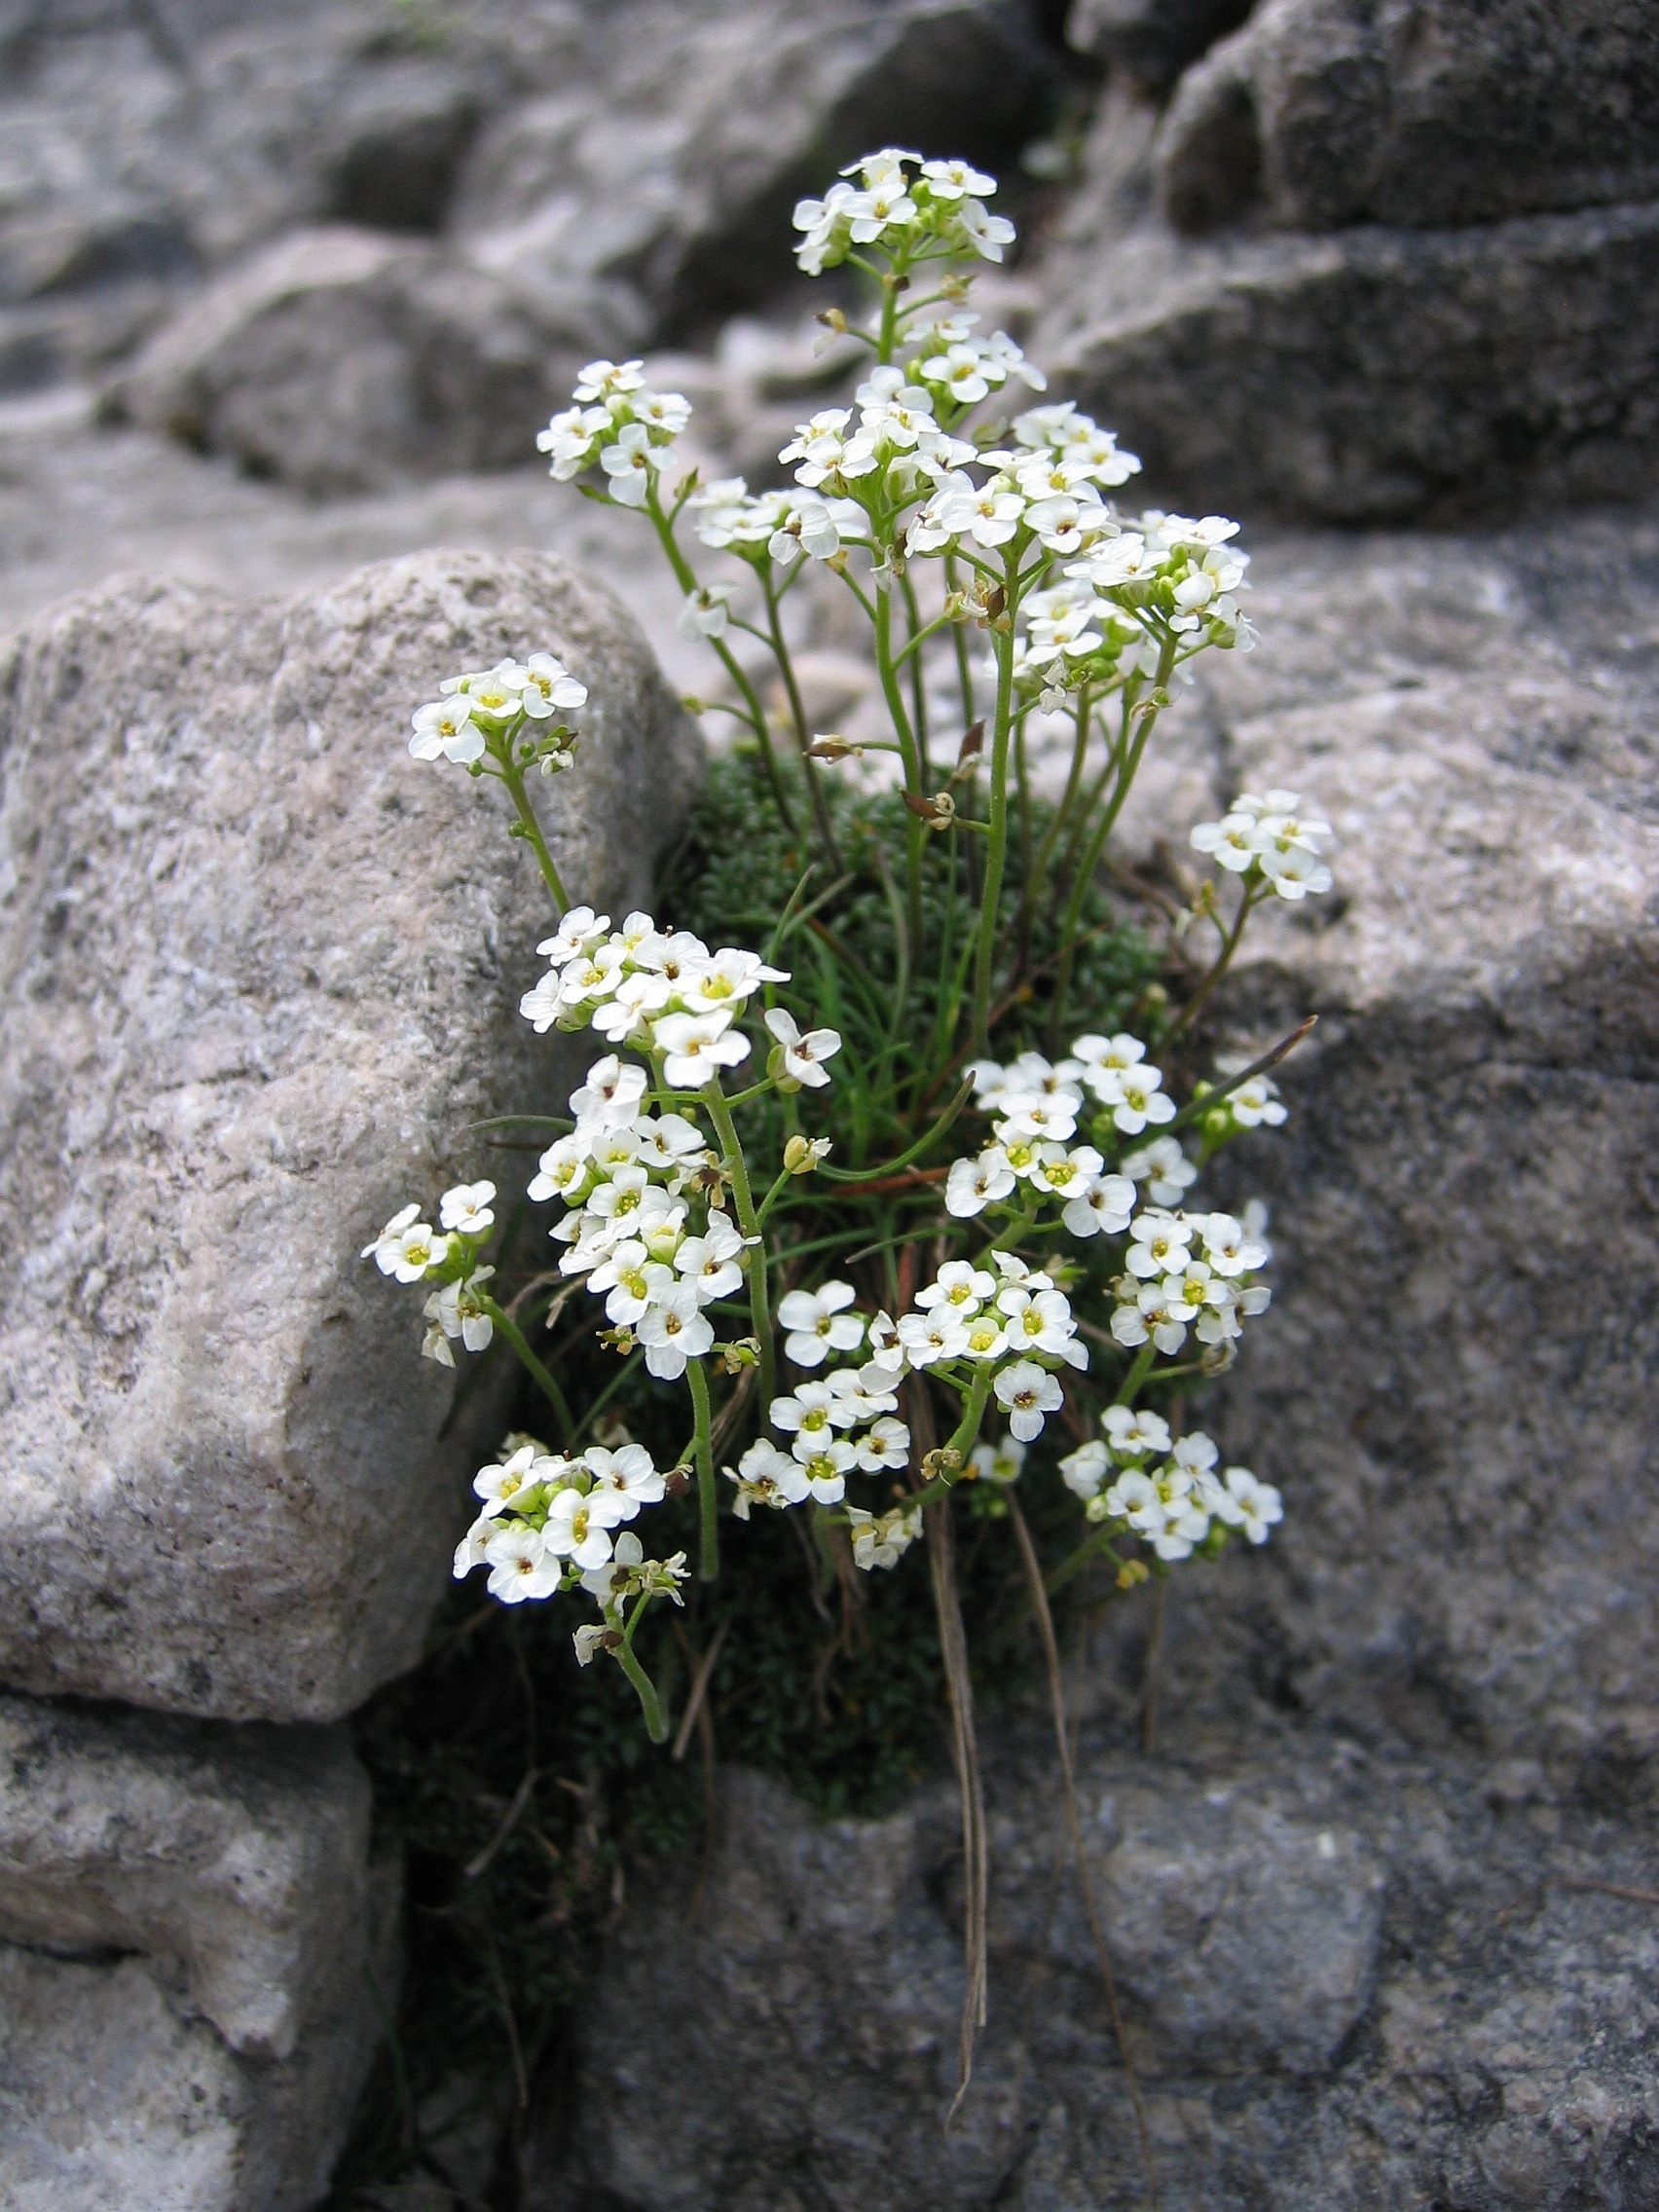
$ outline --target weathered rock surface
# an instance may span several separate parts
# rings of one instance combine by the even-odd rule
[[[590,683],[581,764],[543,800],[550,841],[574,889],[622,907],[645,897],[653,854],[681,817],[693,768],[691,740],[629,617],[606,595],[547,557],[432,554],[364,571],[311,599],[247,605],[179,586],[121,583],[59,609],[6,648],[0,752],[6,1051],[0,1063],[0,1238],[5,1250],[8,1378],[0,1580],[0,1674],[13,1684],[229,1717],[330,1719],[413,1659],[444,1574],[467,1435],[440,1442],[449,1380],[416,1355],[416,1314],[356,1254],[395,1204],[489,1163],[463,1131],[479,1116],[550,1097],[565,1068],[512,1017],[548,909],[535,867],[472,780],[413,763],[400,741],[409,707],[450,670],[547,645]]]
[[[1143,90],[1162,93],[1217,40],[1237,29],[1249,14],[1252,0],[1075,0],[1065,24],[1068,43],[1079,53],[1088,55],[1128,74]]]
[[[1350,1741],[1286,1731],[1259,1711],[1249,1752],[1210,1729],[1172,1760],[1146,1759],[1087,1735],[1080,1782],[1088,1860],[1149,2114],[1163,2203],[1184,2212],[1328,2212],[1417,2203],[1641,2205],[1656,2174],[1650,2061],[1659,2016],[1643,1979],[1659,1962],[1659,1927],[1631,1902],[1548,1885],[1548,1872],[1583,1866],[1627,1883],[1641,1839],[1587,1813],[1539,1825],[1511,1778],[1447,1760],[1374,1759]],[[816,1824],[775,1785],[729,1773],[701,1900],[688,1922],[690,1871],[634,1908],[595,1992],[579,2077],[544,2122],[529,2201],[545,2212],[599,2200],[635,2212],[829,2206],[855,2212],[1136,2207],[1146,2201],[1131,2111],[1075,1877],[1062,1850],[1048,1749],[1016,1750],[1006,1734],[992,1767],[991,2014],[968,2096],[947,2132],[961,1990],[951,1807],[931,1797],[885,1821]]]
[[[378,2033],[373,1983],[388,1996],[396,1965],[387,1879],[368,1870],[368,1783],[341,1731],[241,1729],[0,1699],[0,2197],[19,2212],[101,2212],[113,2203],[190,2212],[306,2212],[325,2188]]]
[[[1270,0],[1183,81],[1161,134],[1160,169],[1179,214],[1183,172],[1233,170],[1235,211],[1259,193],[1273,223],[1298,231],[1322,231],[1363,221],[1409,227],[1454,227],[1526,214],[1649,200],[1659,193],[1659,41],[1647,0]]]
[[[1187,741],[1220,789],[1300,786],[1338,826],[1337,890],[1327,913],[1269,915],[1238,977],[1238,1004],[1254,1035],[1281,1034],[1303,1011],[1322,1015],[1316,1041],[1284,1070],[1292,1123],[1238,1161],[1237,1176],[1274,1199],[1280,1286],[1273,1310],[1216,1401],[1227,1448],[1280,1480],[1294,1505],[1254,1580],[1265,1591],[1253,1662],[1309,1709],[1360,1727],[1558,1761],[1565,1775],[1621,1775],[1659,1745],[1656,1469],[1659,982],[1659,533],[1651,519],[1583,523],[1480,540],[1291,540],[1271,554],[1257,605],[1270,644],[1208,675],[1208,730]]]
[[[1315,239],[1239,233],[1185,243],[1152,216],[1117,233],[1086,193],[1050,263],[1048,311],[1032,350],[1051,367],[1056,387],[1075,393],[1144,458],[1151,495],[1249,514],[1308,514],[1347,523],[1538,508],[1549,502],[1630,497],[1658,482],[1659,202],[1437,232],[1364,227]]]
[[[519,287],[431,244],[360,228],[333,226],[293,232],[208,286],[152,341],[110,393],[112,408],[203,450],[234,456],[251,474],[280,477],[319,497],[371,488],[403,479],[511,465],[534,452],[536,431],[568,394],[580,361],[609,348],[620,353],[639,332],[595,287],[571,283],[564,296],[532,313]]]

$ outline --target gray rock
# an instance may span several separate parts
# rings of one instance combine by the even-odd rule
[[[1214,42],[1238,28],[1248,16],[1254,0],[1075,0],[1066,22],[1067,41],[1074,49],[1127,73],[1143,90],[1163,93]]]
[[[325,2188],[380,2031],[374,1989],[391,1995],[397,1960],[388,1943],[395,1886],[367,1868],[368,1784],[342,1732],[229,1728],[38,1706],[0,1700],[0,2197],[19,2212],[98,2212],[115,2203],[190,2212],[306,2212]]]
[[[1659,532],[1650,520],[1587,522],[1477,540],[1287,541],[1270,553],[1256,602],[1270,644],[1207,678],[1211,788],[1301,787],[1338,827],[1337,892],[1327,914],[1270,914],[1237,977],[1249,1037],[1281,1034],[1307,1010],[1322,1015],[1315,1045],[1286,1066],[1291,1124],[1236,1160],[1236,1182],[1273,1199],[1280,1292],[1215,1405],[1226,1447],[1286,1489],[1288,1521],[1252,1576],[1261,1594],[1249,1666],[1288,1697],[1352,1727],[1555,1761],[1565,1776],[1619,1773],[1659,1745],[1659,1628],[1651,1602],[1659,1551],[1652,1511],[1659,1284],[1654,1069],[1659,1066],[1659,779],[1654,748]]]
[[[470,248],[544,286],[616,278],[635,285],[658,333],[756,301],[792,274],[791,206],[802,192],[820,192],[838,165],[886,142],[990,158],[1010,155],[1035,128],[1055,71],[1022,6],[1000,0],[629,0],[597,16],[586,84],[563,85],[547,98],[510,109],[483,132],[461,174],[454,224]]]
[[[155,338],[110,393],[111,410],[178,436],[202,451],[230,454],[251,473],[280,477],[316,496],[375,488],[403,479],[509,465],[533,451],[535,432],[567,395],[580,361],[636,336],[592,290],[575,286],[548,313],[532,312],[520,287],[438,247],[344,225],[294,232],[209,286]]]
[[[1644,1850],[1641,1830],[1579,1813],[1541,1827],[1523,1804],[1483,1794],[1478,1764],[1378,1756],[1312,1730],[1290,1732],[1258,1710],[1249,1749],[1199,1727],[1173,1760],[1145,1759],[1088,1731],[1080,1774],[1087,1846],[1152,2133],[1162,2203],[1177,2212],[1330,2212],[1407,2203],[1639,2205],[1651,2169],[1650,2064],[1659,2014],[1647,1987],[1659,1946],[1651,1914],[1596,1893],[1550,1887],[1552,1870],[1628,1882]],[[1126,2212],[1147,2202],[1130,2102],[1074,1875],[1061,1844],[1052,1758],[1037,1733],[1004,1719],[989,1748],[992,1860],[990,2014],[969,2093],[947,2131],[960,1997],[951,1807],[930,1795],[884,1821],[817,1823],[775,1785],[729,1773],[700,1886],[688,1866],[636,1904],[613,1942],[586,2015],[580,2065],[535,2132],[528,2203],[546,2212],[600,2200],[630,2212],[830,2206],[847,2212]]]
[[[62,608],[8,646],[0,685],[3,965],[11,1013],[0,1075],[0,1234],[8,1289],[0,1677],[38,1692],[72,1690],[227,1718],[332,1719],[416,1657],[427,1610],[443,1587],[466,1455],[494,1415],[486,1403],[441,1442],[449,1380],[417,1356],[415,1312],[356,1254],[397,1203],[490,1164],[465,1125],[484,1115],[548,1100],[569,1072],[513,1015],[547,912],[544,889],[485,791],[408,759],[406,714],[446,671],[543,645],[563,654],[591,686],[580,765],[543,802],[551,840],[575,893],[625,908],[645,895],[653,854],[681,818],[693,771],[693,743],[632,623],[610,598],[547,557],[428,554],[361,572],[313,598],[247,604],[174,585],[121,583]]]
[[[1188,243],[1151,216],[1125,223],[1133,171],[1084,195],[1046,267],[1047,312],[1030,350],[1146,461],[1150,496],[1207,508],[1360,522],[1527,509],[1564,500],[1636,497],[1658,482],[1659,202],[1432,232],[1364,227],[1318,239],[1232,234]]]
[[[1191,71],[1176,94],[1161,135],[1160,162],[1166,205],[1177,219],[1197,226],[1237,215],[1259,192],[1274,224],[1317,232],[1363,221],[1431,229],[1650,199],[1659,193],[1659,37],[1644,0],[1267,0],[1242,30]]]

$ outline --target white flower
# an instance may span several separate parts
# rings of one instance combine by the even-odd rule
[[[938,201],[956,201],[967,195],[982,198],[992,196],[997,188],[995,179],[978,171],[963,160],[931,160],[921,164],[921,176],[927,180],[932,198]]]
[[[859,1416],[847,1393],[836,1391],[832,1386],[835,1377],[827,1380],[802,1382],[793,1393],[774,1398],[767,1414],[772,1425],[787,1433],[816,1440],[854,1425]]]
[[[1106,1410],[1103,1419],[1111,1451],[1121,1458],[1131,1459],[1170,1450],[1170,1434],[1166,1419],[1150,1410],[1132,1410],[1124,1406],[1114,1405]]]
[[[975,1159],[959,1159],[952,1163],[946,1183],[945,1201],[947,1211],[959,1219],[977,1216],[988,1205],[1006,1198],[1014,1190],[1015,1178],[1003,1147],[993,1146]]]
[[[1214,1504],[1218,1517],[1231,1525],[1241,1527],[1251,1544],[1259,1545],[1267,1541],[1270,1528],[1283,1519],[1282,1500],[1278,1490],[1262,1482],[1249,1470],[1240,1465],[1226,1469],[1225,1492],[1217,1488]]]
[[[603,450],[600,457],[601,467],[609,479],[608,490],[611,498],[619,503],[633,507],[645,505],[658,461],[645,425],[632,422],[622,428],[615,442]]]
[[[823,1365],[830,1350],[850,1350],[862,1344],[865,1324],[860,1315],[848,1311],[856,1295],[853,1285],[832,1279],[814,1291],[799,1289],[789,1292],[778,1305],[778,1321],[787,1332],[785,1354],[797,1366],[811,1368]]]
[[[490,1202],[498,1196],[494,1182],[482,1181],[476,1184],[456,1186],[442,1195],[440,1201],[440,1223],[445,1230],[460,1232],[472,1236],[481,1235],[493,1226],[495,1218]]]
[[[851,1505],[846,1511],[856,1566],[866,1570],[894,1567],[902,1555],[922,1531],[922,1516],[919,1508],[896,1508],[878,1518],[864,1509]]]
[[[658,393],[642,388],[629,396],[629,407],[634,421],[645,424],[666,442],[678,437],[686,428],[692,414],[691,404],[683,395],[676,392]]]
[[[906,1360],[895,1322],[887,1312],[879,1311],[868,1324],[867,1344],[869,1366],[865,1373],[884,1374],[896,1380],[905,1370]]]
[[[829,1086],[830,1078],[821,1063],[841,1050],[841,1035],[832,1028],[819,1028],[802,1034],[793,1016],[784,1009],[775,1007],[766,1011],[763,1017],[765,1025],[781,1048],[783,1072],[792,1083],[813,1088]]]
[[[1177,1111],[1173,1101],[1161,1089],[1161,1072],[1146,1064],[1126,1069],[1102,1068],[1091,1072],[1092,1084],[1098,1097],[1110,1110],[1117,1129],[1127,1135],[1137,1134],[1149,1125],[1172,1122]]]
[[[618,364],[606,359],[597,360],[586,365],[581,371],[573,391],[576,401],[608,400],[613,397],[631,394],[645,388],[644,362],[636,357]]]
[[[983,258],[994,263],[1002,262],[1004,248],[1013,241],[1015,235],[1014,226],[1005,218],[990,214],[978,200],[970,198],[960,202],[957,212],[957,222],[969,244]]]
[[[1090,1440],[1060,1459],[1059,1467],[1063,1480],[1076,1495],[1087,1502],[1096,1495],[1111,1466],[1110,1456],[1105,1444],[1098,1440]]]
[[[964,1320],[975,1314],[985,1300],[991,1297],[996,1287],[995,1278],[987,1272],[967,1261],[951,1261],[940,1268],[934,1283],[919,1291],[915,1299],[916,1306],[924,1310],[942,1304]]]
[[[584,1085],[571,1095],[570,1104],[580,1129],[615,1128],[631,1123],[646,1089],[646,1071],[636,1063],[624,1063],[613,1053],[590,1066]]]
[[[693,1283],[699,1302],[705,1304],[729,1295],[741,1287],[743,1276],[741,1260],[745,1239],[734,1227],[716,1212],[711,1214],[705,1235],[687,1238],[676,1251],[674,1264],[679,1272]]]
[[[1135,1182],[1146,1182],[1148,1196],[1155,1205],[1164,1207],[1176,1205],[1197,1178],[1199,1169],[1183,1154],[1178,1139],[1163,1135],[1124,1157],[1121,1162],[1122,1173]]]
[[[751,1048],[749,1038],[731,1029],[731,1013],[723,1009],[702,1015],[679,1014],[666,1016],[656,1024],[655,1037],[658,1048],[664,1051],[663,1076],[672,1088],[700,1088],[718,1078],[720,1067],[737,1065],[748,1057]]]
[[[606,1315],[616,1326],[633,1326],[674,1283],[674,1269],[650,1259],[644,1243],[632,1237],[614,1246],[606,1262],[589,1273],[588,1288],[593,1295],[606,1294]]]
[[[1239,1085],[1228,1093],[1225,1103],[1235,1122],[1241,1127],[1281,1126],[1287,1118],[1287,1110],[1281,1102],[1278,1088],[1269,1076],[1261,1075]]]
[[[1008,1414],[1010,1430],[1015,1439],[1028,1443],[1041,1433],[1047,1414],[1060,1409],[1064,1396],[1054,1377],[1032,1361],[1020,1360],[998,1373],[994,1385],[996,1397]]]
[[[563,1573],[559,1559],[551,1551],[542,1533],[520,1522],[498,1526],[484,1546],[485,1559],[492,1568],[488,1583],[489,1593],[506,1604],[545,1598],[557,1590]]]
[[[868,1473],[903,1470],[909,1462],[910,1430],[903,1421],[889,1416],[878,1418],[867,1431],[853,1440],[859,1469]]]
[[[493,1462],[479,1469],[471,1486],[483,1503],[481,1520],[494,1520],[536,1484],[557,1481],[567,1463],[544,1456],[535,1444],[523,1444],[502,1462]]]
[[[1062,1210],[1062,1222],[1069,1233],[1076,1236],[1086,1237],[1098,1234],[1119,1234],[1128,1225],[1133,1208],[1135,1193],[1133,1183],[1124,1174],[1093,1175]]]
[[[645,1351],[645,1364],[649,1373],[661,1380],[676,1380],[683,1374],[688,1358],[705,1356],[715,1343],[713,1327],[701,1309],[696,1285],[682,1282],[664,1292],[638,1323],[637,1335]]]
[[[1190,842],[1195,849],[1213,857],[1221,866],[1235,873],[1247,872],[1258,859],[1256,843],[1256,819],[1248,813],[1231,812],[1218,822],[1196,825],[1190,832]]]
[[[463,1579],[476,1567],[486,1563],[486,1546],[497,1529],[494,1520],[486,1513],[476,1519],[459,1544],[454,1555],[452,1571],[455,1579]]]
[[[1309,894],[1320,894],[1331,890],[1334,879],[1330,866],[1300,845],[1292,845],[1285,851],[1271,846],[1257,855],[1263,872],[1272,883],[1275,893],[1289,903],[1299,902]]]
[[[665,1495],[665,1482],[644,1447],[630,1443],[613,1452],[600,1447],[589,1447],[582,1459],[593,1480],[589,1497],[605,1493],[613,1495],[625,1510],[622,1517],[632,1521],[644,1505],[659,1503]]]
[[[1125,1256],[1125,1265],[1132,1275],[1145,1279],[1175,1273],[1186,1267],[1191,1244],[1198,1227],[1193,1218],[1148,1207],[1134,1221],[1130,1230],[1130,1244]]]
[[[898,1323],[898,1336],[910,1366],[919,1369],[962,1356],[968,1346],[968,1324],[947,1307],[940,1306],[928,1311],[905,1314]]]
[[[579,906],[567,910],[555,935],[537,943],[536,952],[561,967],[569,961],[591,950],[601,942],[609,929],[609,915],[598,915],[590,906]]]
[[[1127,1346],[1138,1347],[1150,1340],[1166,1357],[1180,1350],[1186,1340],[1186,1321],[1170,1311],[1163,1281],[1146,1281],[1133,1286],[1131,1278],[1125,1278],[1124,1297],[1113,1312],[1110,1327],[1115,1340]]]
[[[965,1334],[962,1355],[978,1362],[986,1362],[1000,1358],[1008,1346],[1008,1332],[1001,1317],[992,1310],[980,1310],[960,1323]]]
[[[1026,1445],[1010,1436],[997,1445],[986,1440],[977,1444],[971,1456],[971,1463],[977,1477],[1004,1486],[1011,1485],[1018,1479],[1027,1456]]]
[[[480,758],[485,751],[485,736],[471,719],[470,703],[461,694],[442,701],[424,705],[411,717],[414,732],[409,744],[410,754],[418,759],[430,760],[443,757],[461,765]]]
[[[1077,1113],[1083,1104],[1080,1092],[1062,1089],[1051,1092],[1036,1090],[1012,1090],[1004,1096],[1001,1107],[1002,1117],[996,1135],[1006,1144],[1011,1134],[1031,1141],[1064,1142],[1075,1133]]]
[[[573,711],[585,704],[588,696],[587,686],[571,676],[562,662],[544,650],[531,654],[525,666],[521,698],[525,714],[534,719],[547,719],[557,711]]]
[[[759,1504],[778,1510],[803,1501],[809,1494],[809,1482],[803,1467],[764,1437],[754,1442],[743,1455],[736,1471],[728,1466],[722,1471],[738,1488],[733,1510],[737,1517],[747,1521],[753,1505]]]
[[[423,1313],[440,1340],[461,1340],[470,1353],[485,1350],[493,1340],[494,1322],[477,1296],[477,1288],[495,1275],[494,1268],[477,1268],[466,1280],[446,1283],[426,1300]],[[429,1337],[423,1351],[445,1365],[454,1366],[453,1357],[446,1357]]]
[[[792,1455],[806,1476],[809,1493],[821,1504],[833,1504],[841,1501],[845,1493],[845,1475],[857,1465],[857,1451],[846,1438],[829,1437],[814,1444],[797,1438]]]
[[[1219,1275],[1233,1277],[1254,1272],[1267,1264],[1269,1255],[1267,1246],[1249,1235],[1240,1220],[1224,1213],[1211,1213],[1199,1218],[1205,1259]]]
[[[1011,1347],[1061,1357],[1074,1366],[1087,1367],[1087,1353],[1076,1341],[1076,1325],[1068,1300],[1057,1290],[1033,1291],[1012,1285],[1001,1292],[997,1301],[999,1310],[1008,1317],[1008,1337]]]
[[[573,1633],[572,1641],[578,1665],[585,1667],[589,1665],[608,1635],[613,1633],[604,1621],[580,1625]]]
[[[689,639],[718,639],[725,634],[729,621],[729,605],[734,588],[721,582],[696,588],[686,597],[677,621],[677,629],[681,635]]]
[[[548,1553],[571,1559],[579,1569],[590,1570],[601,1567],[611,1559],[612,1546],[611,1530],[639,1509],[613,1491],[597,1491],[585,1493],[570,1487],[557,1492],[550,1502],[543,1536]]]
[[[406,1284],[421,1281],[431,1267],[441,1264],[449,1253],[450,1236],[436,1234],[430,1225],[416,1218],[420,1209],[413,1204],[403,1208],[362,1251],[360,1258],[373,1257],[381,1272]]]

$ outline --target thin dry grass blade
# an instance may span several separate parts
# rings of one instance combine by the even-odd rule
[[[1139,2083],[1124,2027],[1109,1956],[1086,1860],[1076,1793],[1074,1761],[1066,1721],[1064,1688],[1051,1614],[1041,1567],[1018,1500],[1010,1493],[1007,1499],[1032,1595],[1032,1602],[1043,1646],[1056,1742],[1060,1759],[1067,1820],[1078,1875],[1101,1972],[1111,2018],[1130,2092],[1146,2175],[1151,2212],[1158,2212],[1159,2193],[1151,2138]]]

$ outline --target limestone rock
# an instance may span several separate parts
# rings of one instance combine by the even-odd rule
[[[694,766],[693,743],[633,625],[611,599],[547,556],[429,555],[371,568],[312,598],[243,604],[175,585],[119,582],[62,608],[7,646],[0,682],[0,962],[10,1013],[0,1072],[0,1215],[8,1366],[0,1581],[0,1677],[34,1691],[76,1691],[228,1718],[330,1719],[411,1661],[441,1588],[472,1433],[439,1441],[451,1383],[417,1354],[417,1314],[356,1254],[396,1205],[494,1165],[465,1126],[484,1115],[551,1102],[571,1070],[515,1017],[549,906],[528,852],[506,838],[493,791],[408,758],[407,713],[449,671],[543,645],[561,653],[591,687],[578,768],[547,789],[543,817],[573,893],[624,911],[646,895],[653,855],[681,819]]]
[[[1650,1912],[1592,1892],[1549,1887],[1552,1871],[1629,1882],[1645,1850],[1642,1828],[1578,1809],[1540,1825],[1524,1796],[1485,1790],[1476,1761],[1382,1753],[1256,1708],[1248,1742],[1183,1712],[1179,1753],[1148,1760],[1097,1722],[1086,1730],[1079,1775],[1087,1849],[1150,2124],[1162,2202],[1176,2212],[1356,2212],[1380,2203],[1632,2205],[1653,2170],[1649,2053],[1659,2018],[1646,1985],[1659,1950]],[[831,2205],[839,2212],[1053,2212],[1056,2206],[1125,2212],[1146,2200],[1131,2105],[1073,1870],[1062,1849],[1051,1745],[1007,1717],[985,1739],[991,1828],[990,2007],[971,2087],[947,2132],[960,1997],[956,1824],[947,1797],[926,1794],[887,1820],[816,1822],[774,1784],[728,1773],[697,1906],[691,1869],[659,1879],[617,1932],[584,2021],[580,2066],[535,2126],[528,2202],[539,2212],[603,2201],[632,2212]]]
[[[1215,41],[1237,29],[1249,14],[1252,0],[1074,0],[1066,24],[1067,41],[1074,49],[1126,72],[1144,91],[1164,92]]]
[[[1302,1012],[1321,1014],[1315,1046],[1285,1068],[1290,1125],[1234,1158],[1237,1182],[1273,1199],[1280,1290],[1216,1403],[1225,1448],[1285,1488],[1288,1520],[1260,1565],[1256,1658],[1296,1701],[1355,1727],[1560,1761],[1570,1776],[1640,1758],[1659,1741],[1659,1632],[1649,1596],[1659,1565],[1652,1503],[1659,1284],[1654,1070],[1659,1066],[1659,878],[1653,641],[1659,635],[1658,536],[1651,522],[1588,522],[1474,540],[1289,541],[1269,552],[1256,603],[1270,645],[1207,676],[1214,785],[1301,788],[1338,828],[1337,890],[1326,913],[1270,914],[1237,980],[1247,1035],[1281,1034]]]
[[[534,453],[535,432],[567,395],[581,360],[636,336],[592,290],[574,286],[547,313],[534,313],[508,281],[429,244],[356,227],[296,231],[214,283],[159,333],[111,393],[114,409],[205,451],[229,453],[250,473],[280,477],[316,496],[372,488],[401,479],[509,465]]]
[[[1198,64],[1181,84],[1163,129],[1160,162],[1167,203],[1198,224],[1238,214],[1259,192],[1274,224],[1318,233],[1357,222],[1436,228],[1652,199],[1659,191],[1659,45],[1647,0],[1267,0],[1242,30]],[[1186,186],[1193,170],[1235,177],[1232,204],[1199,204]]]
[[[1212,509],[1362,522],[1521,510],[1566,499],[1630,498],[1658,482],[1659,202],[1433,232],[1363,227],[1316,238],[1230,233],[1185,242],[1152,215],[1123,224],[1131,188],[1120,177],[1075,205],[1047,269],[1048,310],[1031,349],[1054,376],[1145,460],[1148,496]]]
[[[587,68],[604,96],[577,83],[505,112],[484,131],[461,173],[454,225],[472,252],[540,287],[621,279],[637,288],[659,331],[757,300],[793,273],[791,208],[800,193],[821,191],[837,166],[887,142],[995,160],[1012,155],[1035,128],[1055,72],[1024,6],[998,0],[634,0],[599,14]]]
[[[178,2212],[306,2212],[325,2188],[379,2032],[371,1979],[389,1995],[396,1959],[387,1949],[391,1897],[367,1870],[368,1783],[341,1731],[237,1729],[115,1713],[78,1712],[0,1699],[0,2198],[20,2212],[99,2212],[110,2204],[178,2207]]]

